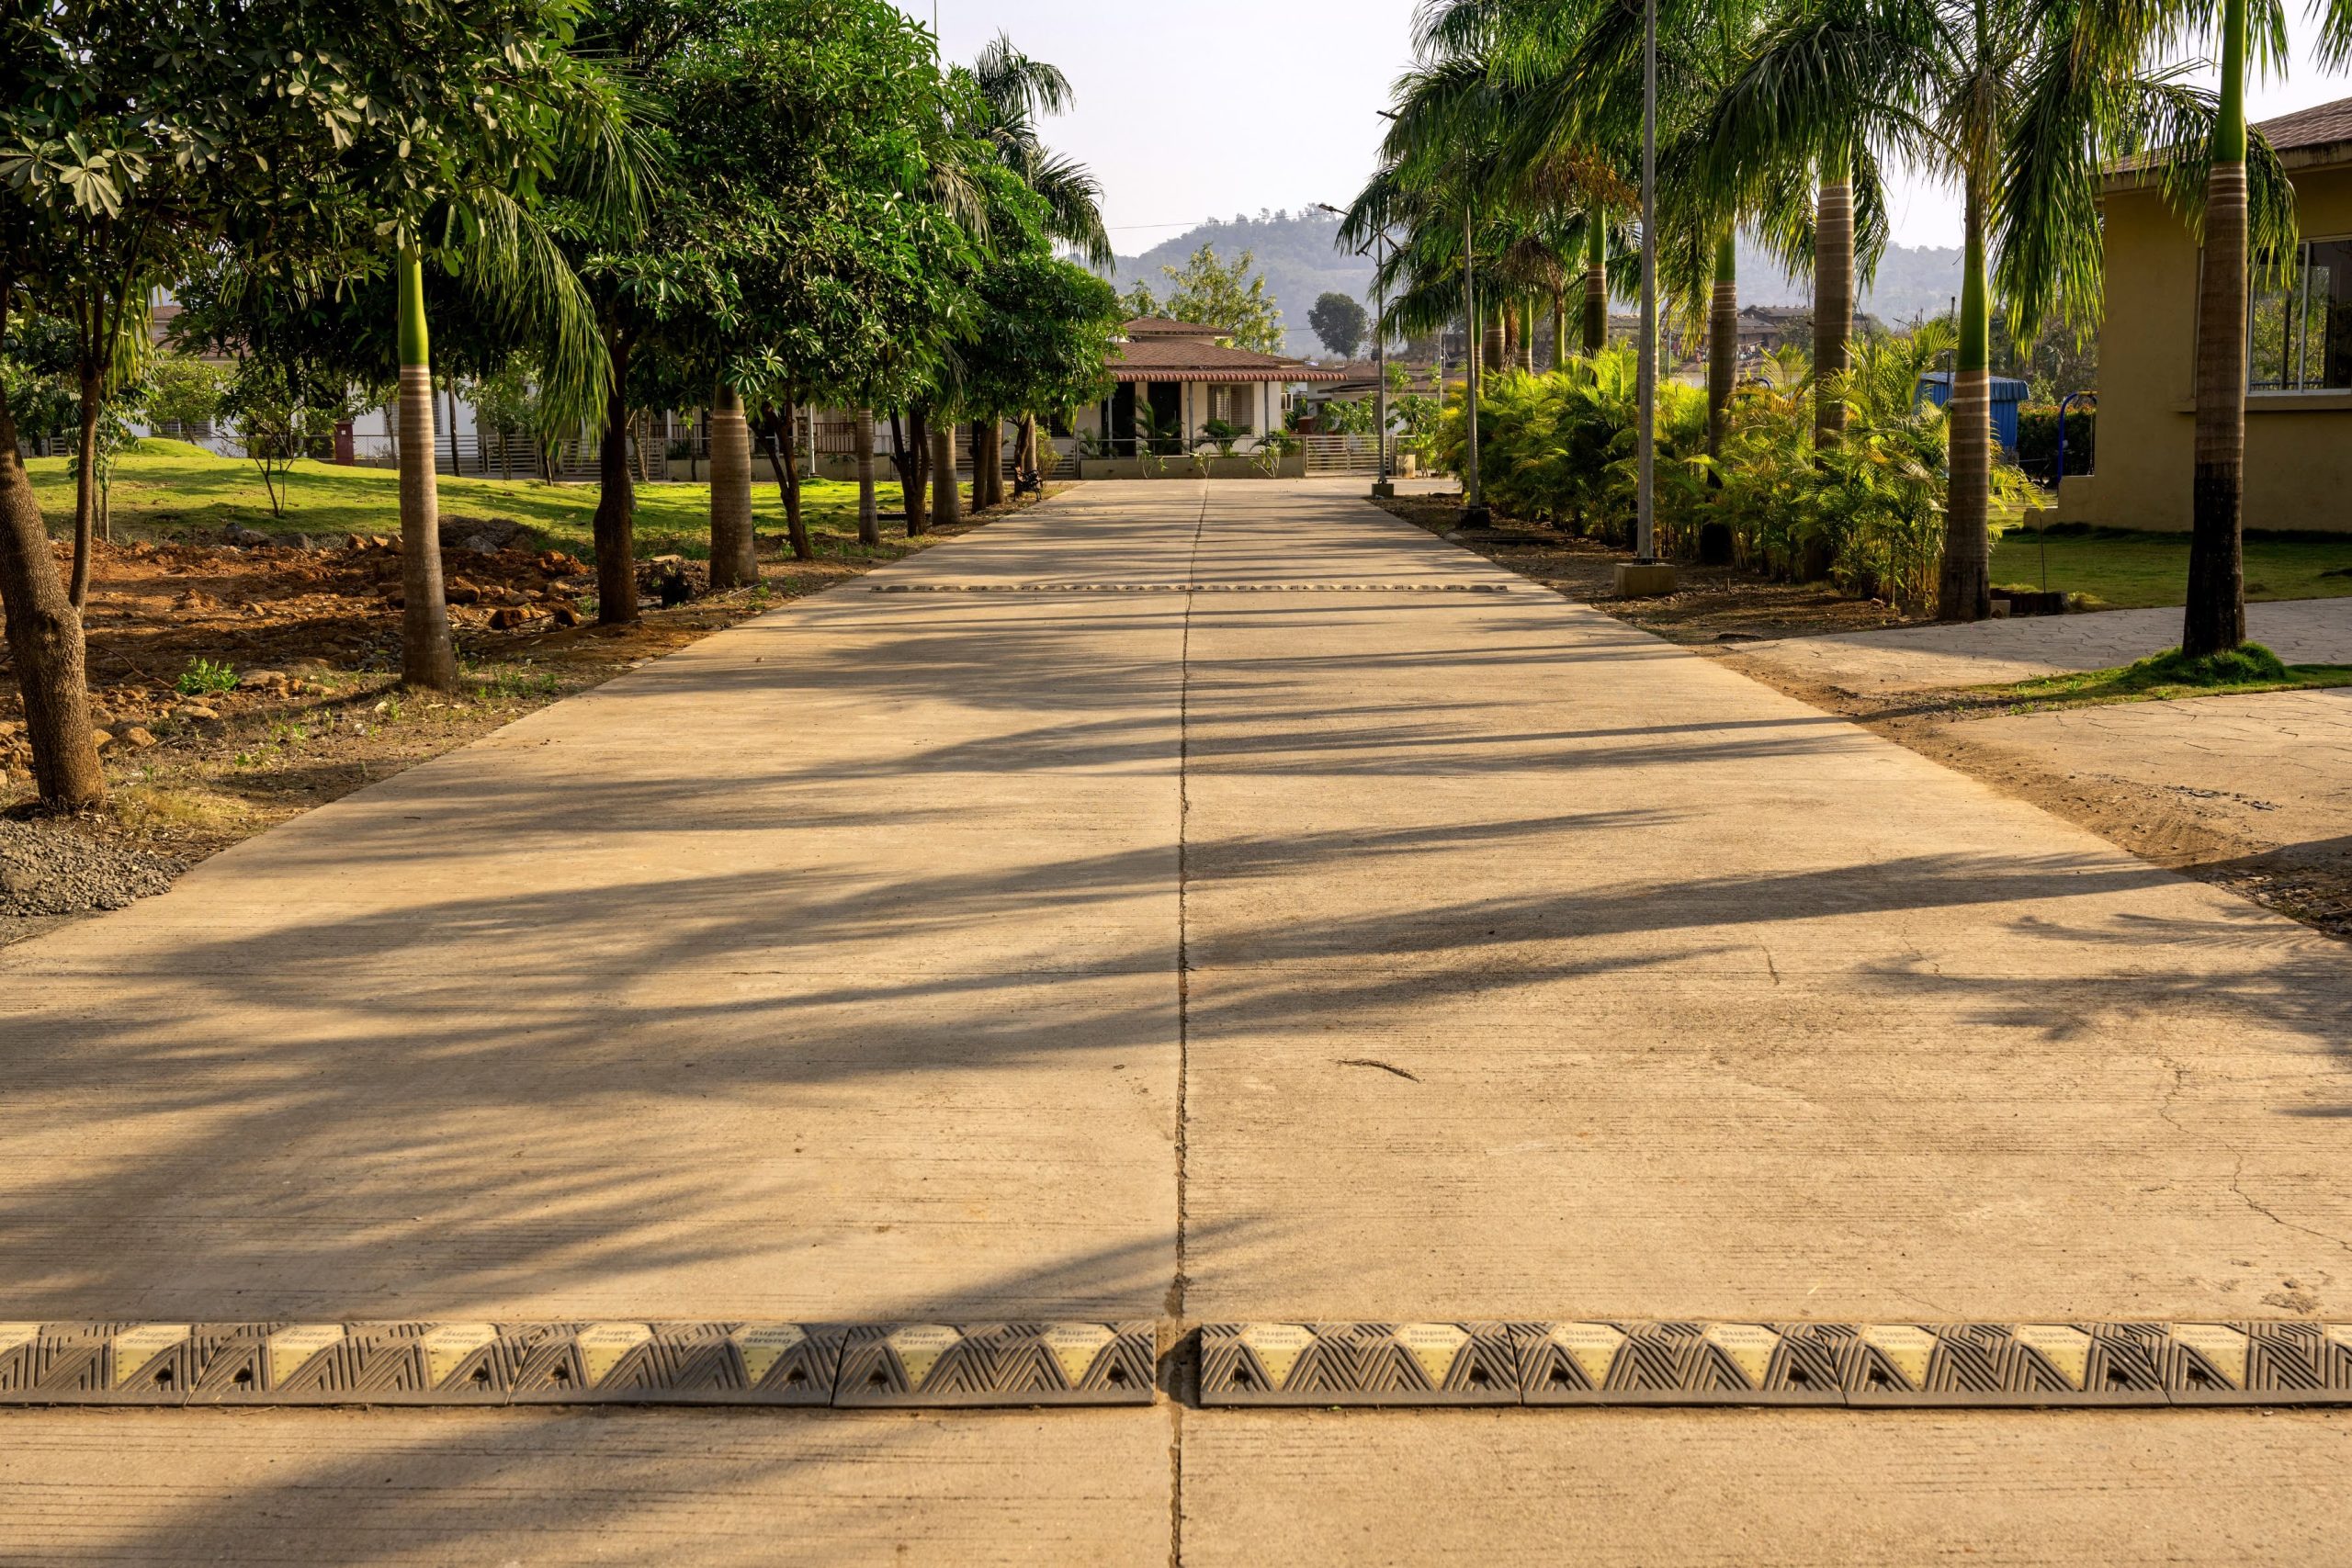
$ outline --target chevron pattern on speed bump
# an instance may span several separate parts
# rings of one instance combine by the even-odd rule
[[[2352,1404],[2352,1325],[2302,1322],[1971,1324],[1958,1325],[1620,1321],[1420,1324],[1217,1324],[1200,1330],[1202,1404],[1283,1405],[1482,1404],[1795,1404],[1867,1406]]]
[[[771,1405],[1149,1404],[1153,1397],[1154,1327],[1150,1323],[848,1326],[772,1322],[663,1324],[651,1322],[306,1324],[96,1323],[0,1324],[0,1404],[628,1404]]]

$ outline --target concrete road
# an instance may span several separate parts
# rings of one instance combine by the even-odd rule
[[[1321,483],[1099,485],[707,641],[215,858],[164,897],[0,953],[0,1316],[21,1318],[1355,1316],[2209,1317],[2352,1314],[2351,963],[2340,944],[2143,863],[1889,743],[1491,568]],[[2337,1493],[2352,1421],[2318,1414],[1216,1413],[1122,1414],[34,1412],[0,1415],[0,1561],[1421,1562],[2319,1562],[2352,1559]]]

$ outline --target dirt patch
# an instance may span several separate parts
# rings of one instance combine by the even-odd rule
[[[2068,820],[2152,863],[2220,886],[2336,937],[2352,939],[2352,840],[2286,847],[2260,837],[2254,815],[2219,810],[2199,792],[2160,787],[2082,766],[2057,766],[1999,743],[1996,728],[1976,722],[2012,710],[2015,700],[1955,688],[1871,694],[1800,678],[1776,664],[1742,656],[1742,646],[1769,639],[1917,624],[1887,604],[1842,597],[1820,584],[1773,583],[1736,569],[1679,566],[1678,593],[1657,599],[1620,599],[1613,592],[1613,565],[1632,553],[1538,525],[1509,523],[1486,536],[1453,541],[1570,598],[1724,662],[1767,685],[1857,722],[1889,739]],[[1455,498],[1437,495],[1376,502],[1393,513],[1443,536],[1459,518]]]
[[[876,554],[797,562],[765,537],[760,587],[707,594],[706,564],[668,556],[639,563],[639,621],[617,628],[594,625],[594,570],[568,554],[540,549],[525,531],[462,516],[445,520],[445,572],[462,667],[458,694],[408,693],[399,687],[400,552],[387,535],[234,546],[148,540],[98,547],[86,623],[92,706],[113,795],[106,809],[61,821],[34,820],[29,752],[11,664],[0,650],[0,832],[41,848],[0,886],[0,945],[40,932],[66,916],[157,892],[187,865],[288,818],[476,739],[513,720],[793,598],[814,592],[1021,509],[1009,506],[917,541],[894,540]]]

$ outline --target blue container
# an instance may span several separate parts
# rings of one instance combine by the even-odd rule
[[[2019,406],[2028,394],[2028,383],[2021,379],[1994,376],[1988,378],[1990,400],[1990,421],[1996,439],[2003,451],[2014,457],[2018,444]],[[1953,374],[1939,370],[1920,377],[1919,395],[1940,408],[1948,404]]]

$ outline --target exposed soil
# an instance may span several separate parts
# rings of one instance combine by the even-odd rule
[[[14,668],[0,651],[0,946],[52,927],[63,916],[112,908],[160,890],[187,866],[276,823],[481,737],[515,718],[775,605],[860,574],[891,557],[796,562],[766,538],[761,587],[708,595],[706,563],[665,557],[639,563],[640,620],[620,628],[594,625],[594,569],[538,544],[514,524],[456,516],[444,521],[445,569],[465,689],[449,696],[399,688],[399,549],[391,538],[346,536],[300,547],[277,543],[209,545],[145,541],[97,547],[87,624],[89,687],[113,797],[105,809],[66,820],[37,819]],[[933,534],[952,537],[1007,513],[1010,507]]]
[[[1822,585],[1768,581],[1740,569],[1679,566],[1676,594],[1656,599],[1620,599],[1613,591],[1613,566],[1632,553],[1536,525],[1510,522],[1482,536],[1456,535],[1457,497],[1404,496],[1377,505],[1579,602],[1731,665],[1748,676],[1827,711],[1853,719],[1890,739],[2086,829],[2151,863],[2219,885],[2338,938],[2352,938],[2352,851],[2344,840],[2288,849],[2235,832],[2186,795],[2090,772],[2056,770],[1999,746],[1972,722],[2008,710],[2010,702],[1960,691],[1906,691],[1891,700],[1798,679],[1777,666],[1741,657],[1741,645],[1768,639],[1902,626],[1917,620],[1881,602],[1849,599]]]

